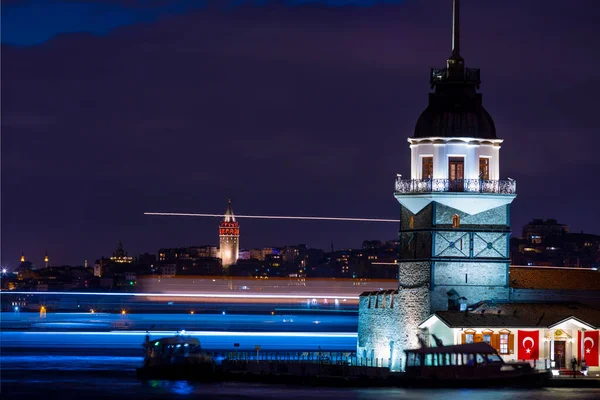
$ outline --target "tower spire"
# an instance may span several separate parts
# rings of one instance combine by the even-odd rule
[[[22,252],[22,256],[21,257],[20,262],[25,262],[26,260],[25,255],[24,257],[24,252]]]
[[[224,222],[234,222],[236,221],[235,216],[233,212],[231,204],[231,200],[229,198],[228,202],[228,206],[224,215]]]
[[[459,0],[453,0],[453,11],[452,34],[452,53],[450,57],[447,61],[447,77],[452,81],[462,81],[464,78],[464,60],[460,55],[460,11]]]
[[[459,0],[453,0],[453,14],[452,37],[452,59],[460,59],[460,13],[459,8],[460,10]]]

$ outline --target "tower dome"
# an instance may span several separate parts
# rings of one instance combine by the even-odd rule
[[[480,69],[465,68],[464,59],[460,56],[459,27],[459,3],[454,1],[452,47],[452,55],[447,61],[446,68],[431,70],[430,79],[431,86],[435,91],[429,94],[429,105],[417,120],[413,138],[442,137],[463,137],[483,139],[496,139],[496,132],[494,123],[490,115],[482,105],[482,95],[476,92],[480,84]]]
[[[491,116],[481,104],[481,95],[473,91],[474,96],[469,94],[469,90],[465,90],[461,93],[456,94],[439,83],[435,93],[430,94],[429,104],[417,120],[413,138],[442,137],[462,137],[488,139],[496,139],[496,128]]]

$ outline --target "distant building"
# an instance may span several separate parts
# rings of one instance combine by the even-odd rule
[[[555,230],[550,233],[541,231],[536,231],[529,236],[522,238],[511,238],[511,260],[513,265],[534,266],[579,267],[585,267],[589,268],[600,267],[600,235],[581,233],[569,233],[565,230]]]
[[[525,225],[522,230],[522,238],[526,239],[530,243],[535,244],[539,244],[546,238],[552,236],[558,236],[563,235],[569,232],[569,225],[559,224],[556,219],[549,219],[545,220],[539,219],[533,219],[532,221]]]
[[[382,246],[382,242],[379,240],[365,240],[362,245],[362,249],[365,250],[381,248]]]
[[[227,209],[225,213],[224,218],[219,227],[220,250],[220,256],[223,268],[226,268],[233,264],[235,264],[238,259],[239,251],[239,223],[235,220],[235,216],[232,209],[231,201],[229,201]]]
[[[199,258],[218,258],[218,248],[215,246],[210,246],[198,246],[190,247],[188,251],[189,253],[189,257],[194,259]]]
[[[251,259],[251,250],[250,250],[242,249],[244,250],[240,250],[238,256],[238,260],[247,260]]]
[[[172,262],[178,260],[185,260],[190,259],[190,252],[189,248],[183,247],[177,248],[160,248],[158,252],[158,257],[159,255],[158,261],[163,262]]]
[[[165,264],[161,266],[161,273],[163,277],[172,277],[176,276],[177,270],[177,266],[174,264]]]
[[[122,242],[120,241],[119,241],[117,249],[113,253],[112,257],[110,257],[110,261],[116,263],[132,263],[133,261],[133,257],[128,256],[126,252],[124,251]]]

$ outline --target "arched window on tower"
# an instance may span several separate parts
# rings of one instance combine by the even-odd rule
[[[460,226],[460,216],[458,214],[454,214],[452,218],[452,227],[455,228],[459,228]]]
[[[414,216],[410,216],[409,219],[409,229],[414,229]]]

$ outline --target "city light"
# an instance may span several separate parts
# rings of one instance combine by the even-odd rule
[[[327,217],[305,216],[275,216],[253,215],[236,215],[236,218],[263,219],[280,219],[303,220],[315,220],[338,221],[372,222],[400,223],[400,219],[389,219],[367,218],[339,217]],[[224,214],[213,214],[191,213],[179,213],[157,212],[145,212],[144,215],[165,216],[201,217],[217,217],[221,218],[225,216]]]
[[[328,295],[312,295],[308,294],[302,295],[270,294],[235,294],[213,293],[130,293],[100,292],[37,292],[11,291],[10,294],[39,295],[47,296],[50,295],[63,295],[86,296],[123,296],[146,297],[168,297],[211,298],[225,298],[248,299],[306,299],[310,298],[317,299],[329,299],[334,296]],[[343,301],[347,299],[358,300],[359,296],[348,296]]]
[[[6,274],[7,270],[6,268],[2,268],[2,274]]]

